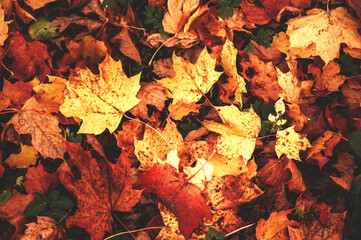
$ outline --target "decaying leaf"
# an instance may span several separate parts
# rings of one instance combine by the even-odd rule
[[[141,100],[135,97],[140,88],[139,82],[140,80],[140,74],[128,78],[124,72],[120,61],[115,61],[108,55],[103,62],[99,65],[100,75],[95,75],[88,69],[81,69],[77,68],[71,77],[67,86],[68,90],[64,102],[60,107],[61,113],[67,117],[77,117],[82,119],[83,121],[78,133],[91,133],[98,134],[102,133],[105,129],[109,129],[111,133],[115,131],[119,124],[124,113],[139,103]]]
[[[93,158],[89,151],[85,151],[78,145],[74,143],[66,142],[66,147],[70,157],[77,160],[77,165],[81,178],[76,180],[67,162],[63,162],[57,171],[60,181],[69,192],[75,195],[78,207],[74,215],[73,215],[66,220],[67,227],[74,226],[78,226],[84,228],[90,235],[92,239],[101,239],[106,231],[111,232],[111,220],[113,211],[128,212],[139,200],[141,193],[139,190],[133,190],[130,181],[130,165],[126,154],[122,153],[115,164],[110,163],[101,157],[99,159]]]
[[[17,239],[22,240],[39,239],[58,240],[62,240],[67,238],[66,233],[63,227],[56,222],[57,221],[52,218],[43,216],[37,216],[37,221],[32,223],[26,224],[27,228],[24,234],[18,237]]]
[[[2,46],[3,45],[5,40],[7,39],[8,35],[8,25],[10,22],[5,21],[5,12],[3,8],[2,9],[2,4],[0,4],[0,36],[0,46]]]
[[[308,49],[311,45],[315,45],[313,51],[310,51],[310,55],[315,56],[320,56],[326,65],[334,59],[339,57],[340,43],[346,43],[348,47],[361,49],[361,35],[358,33],[359,23],[348,13],[346,8],[342,7],[338,7],[327,12],[324,10],[315,8],[307,11],[307,16],[302,16],[291,19],[287,22],[288,28],[286,33],[289,37],[290,44],[289,48]],[[291,55],[291,57],[299,57],[296,55]]]
[[[65,141],[64,137],[61,134],[61,130],[58,125],[59,123],[56,117],[49,114],[43,114],[36,112],[28,111],[30,112],[20,112],[14,115],[12,119],[7,124],[14,124],[15,130],[20,134],[30,134],[32,138],[31,142],[34,147],[44,158],[49,157],[54,159],[57,158],[63,158],[65,151],[64,141]],[[24,107],[26,110],[26,103]]]
[[[300,149],[301,150],[305,150],[309,147],[311,147],[311,145],[308,140],[307,138],[303,137],[298,133],[294,131],[294,126],[293,126],[283,130],[279,130],[276,135],[277,140],[276,143],[275,150],[278,157],[279,159],[283,153],[284,154],[288,157],[288,158],[296,160],[301,161],[299,154]]]

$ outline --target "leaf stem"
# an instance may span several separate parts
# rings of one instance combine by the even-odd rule
[[[164,227],[162,226],[158,226],[160,227],[149,227],[136,230],[124,232],[118,233],[110,236],[102,240],[107,240],[117,236],[127,234],[143,231],[147,230],[160,229]]]

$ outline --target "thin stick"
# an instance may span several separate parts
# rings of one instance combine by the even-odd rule
[[[227,237],[242,230],[250,227],[254,225],[256,223],[252,223],[252,224],[247,225],[233,231],[225,235],[227,236],[224,237]]]
[[[148,227],[146,228],[140,229],[131,231],[123,232],[112,235],[104,239],[105,240],[107,240],[117,236],[127,234],[143,231],[147,230],[160,229],[164,227]]]

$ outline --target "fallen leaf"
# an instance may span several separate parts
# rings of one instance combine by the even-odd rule
[[[11,103],[10,99],[1,92],[0,95],[0,111],[2,111],[9,107],[11,104]]]
[[[137,157],[141,164],[139,169],[144,171],[149,170],[153,167],[155,157],[158,157],[161,161],[166,161],[167,155],[170,151],[175,149],[179,144],[183,142],[183,139],[181,135],[178,131],[174,122],[169,120],[163,130],[159,129],[153,129],[149,127],[146,127],[144,134],[143,140],[134,140],[135,154]]]
[[[188,103],[179,102],[179,103],[170,105],[168,111],[169,109],[169,114],[172,119],[177,120],[182,120],[183,117],[186,116],[191,113],[198,113],[198,112],[201,107],[201,105],[193,102],[192,103]]]
[[[3,162],[9,165],[10,167],[15,168],[26,168],[30,166],[31,165],[35,165],[36,162],[38,158],[38,154],[36,150],[35,150],[33,146],[29,146],[21,144],[21,152],[17,154],[12,154]]]
[[[141,173],[137,185],[141,188],[146,188],[146,190],[155,194],[160,202],[164,204],[170,210],[174,213],[178,220],[181,233],[188,239],[194,229],[198,227],[202,218],[207,218],[211,217],[211,212],[206,204],[205,199],[201,196],[200,191],[197,187],[192,184],[185,184],[171,173],[164,168],[160,164],[156,163],[151,170]]]
[[[200,188],[201,191],[203,191],[207,182],[209,182],[212,178],[212,177],[214,170],[214,166],[208,163],[206,159],[202,158],[198,158],[194,167],[191,166],[183,168],[183,172],[187,175],[190,180],[187,182],[191,183]]]
[[[249,60],[250,61],[242,60],[241,65],[243,69],[242,73],[244,77],[250,84],[250,90],[251,94],[256,96],[261,99],[267,103],[272,102],[277,100],[281,94],[282,90],[277,80],[277,73],[272,63],[271,62],[265,63],[257,57],[250,53]]]
[[[145,126],[143,123],[136,121],[127,121],[122,124],[122,130],[120,131],[115,132],[114,135],[117,140],[117,144],[121,149],[125,149],[126,150],[129,157],[136,157],[135,152],[135,148],[134,143],[135,139],[142,139]]]
[[[36,112],[29,111],[27,112],[22,112],[16,113],[13,117],[8,123],[14,125],[16,131],[20,134],[31,134],[31,142],[35,149],[45,158],[49,157],[54,159],[57,158],[63,158],[65,151],[64,141],[65,141],[64,137],[61,134],[61,130],[58,125],[59,123],[56,117],[49,114],[43,114]],[[26,103],[23,108],[27,108]]]
[[[83,51],[82,53],[83,57],[90,65],[95,66],[103,59],[106,57],[107,53],[107,49],[104,43],[104,42],[96,40],[95,38],[90,35],[83,37],[84,46],[83,47]]]
[[[282,8],[289,6],[290,2],[290,0],[260,0],[260,1],[268,15],[273,19],[275,19]]]
[[[136,47],[134,42],[132,39],[128,29],[127,28],[123,28],[119,33],[109,40],[112,42],[118,45],[119,45],[119,50],[126,56],[141,64],[142,62],[140,55],[137,48]]]
[[[24,0],[24,2],[34,10],[35,10],[39,9],[43,7],[49,3],[57,1],[58,0],[44,0],[40,1],[34,0]]]
[[[299,151],[301,150],[305,150],[310,147],[311,147],[311,145],[307,139],[307,138],[303,137],[298,133],[294,131],[294,126],[293,126],[283,130],[279,130],[276,135],[277,140],[276,141],[275,150],[278,157],[279,159],[283,153],[284,154],[290,159],[301,161],[300,157],[299,156]]]
[[[158,77],[163,78],[173,78],[176,74],[176,73],[173,68],[173,63],[171,58],[167,58],[163,59],[160,59],[153,62],[153,71]]]
[[[242,156],[247,162],[251,157],[255,147],[257,137],[261,128],[261,122],[259,117],[253,110],[241,112],[236,106],[232,105],[231,106],[215,107],[217,110],[219,115],[223,121],[223,123],[217,123],[219,122],[205,120],[201,123],[209,130],[220,134],[215,143],[215,148],[217,153],[225,156],[230,159]]]
[[[26,224],[27,228],[24,233],[16,238],[20,240],[41,239],[53,239],[60,240],[65,239],[67,238],[66,233],[63,227],[60,225],[52,218],[44,216],[37,216],[37,221]]]
[[[334,164],[333,163],[333,167],[337,169],[337,170],[340,174],[340,176],[332,176],[331,174],[331,178],[339,185],[348,191],[350,191],[353,180],[353,177],[356,166],[355,167],[354,156],[346,152],[339,152],[337,153],[338,159],[338,163]]]
[[[167,4],[168,7],[168,11],[164,14],[162,23],[164,28],[164,31],[169,33],[173,33],[174,34],[178,32],[180,28],[184,27],[182,26],[186,23],[187,17],[188,19],[190,15],[199,5],[199,0],[169,0]]]
[[[325,164],[331,159],[328,159],[332,156],[333,152],[333,148],[337,145],[341,138],[341,134],[330,131],[326,131],[323,135],[313,142],[312,141],[312,146],[313,147],[308,150],[306,160],[308,161],[312,161],[310,160],[316,161],[320,168],[321,170]]]
[[[0,35],[0,46],[4,45],[5,40],[8,38],[8,24],[12,21],[5,21],[5,12],[1,4],[0,6],[0,30],[1,28]]]
[[[339,87],[343,84],[347,77],[343,75],[339,75],[340,71],[340,67],[336,62],[332,61],[328,63],[328,65],[323,68],[323,71],[320,77],[315,79],[315,86],[313,86],[319,90],[323,90],[326,89],[331,92],[334,91],[339,91]]]
[[[31,85],[27,83],[21,81],[15,82],[17,83],[12,84],[8,81],[4,80],[3,85],[3,93],[10,99],[12,107],[19,109],[20,109],[27,100],[31,97],[32,89]]]
[[[297,61],[291,61],[287,63],[290,70],[286,73],[284,73],[277,68],[276,67],[279,86],[284,90],[280,95],[282,97],[287,101],[294,104],[308,103],[313,102],[315,98],[311,92],[311,89],[314,83],[312,80],[300,81],[297,76]]]
[[[251,4],[247,1],[242,1],[241,6],[242,11],[244,12],[248,21],[259,25],[264,25],[268,23],[271,19],[267,13],[266,12],[264,8],[260,7],[255,4]]]
[[[165,106],[165,102],[167,99],[165,92],[166,92],[166,89],[156,82],[152,82],[150,83],[141,83],[141,87],[139,91],[136,96],[139,100],[140,98],[142,100],[133,108],[130,111],[134,116],[143,118],[144,119],[149,119],[148,113],[148,109],[147,105],[152,105],[156,107],[159,111],[163,111],[163,110]]]
[[[172,78],[168,78],[162,79],[158,81],[160,83],[171,91],[173,96],[173,104],[177,104],[178,102],[182,102],[188,104],[196,102],[205,94],[209,91],[214,84],[222,73],[214,70],[216,62],[216,59],[212,59],[208,53],[206,48],[204,48],[195,64],[188,62],[181,57],[179,57],[173,54],[173,67],[177,74]]]
[[[239,75],[237,71],[236,59],[238,52],[231,41],[227,39],[224,45],[223,44],[223,49],[221,55],[221,63],[225,73],[229,76],[226,84],[219,85],[220,87],[225,89],[227,94],[226,96],[220,96],[220,98],[223,102],[233,104],[238,104],[242,105],[242,94],[247,92],[246,88],[246,84],[242,76]],[[234,96],[233,101],[230,101],[230,96]]]
[[[340,43],[345,43],[352,48],[361,48],[361,37],[357,30],[359,23],[348,13],[346,8],[342,7],[339,7],[328,12],[324,10],[315,8],[307,11],[307,16],[302,16],[290,19],[287,23],[288,27],[286,34],[289,36],[290,48],[296,48],[305,49],[315,43],[315,48],[311,55],[314,56],[320,56],[325,63],[326,67],[334,58],[339,58]],[[291,55],[294,59],[298,55]]]
[[[119,124],[124,113],[129,110],[141,101],[135,97],[140,88],[139,82],[140,80],[140,74],[128,78],[124,72],[120,61],[115,61],[108,55],[103,62],[99,65],[100,75],[95,75],[88,69],[81,69],[77,68],[69,80],[69,84],[67,85],[68,91],[66,95],[64,103],[60,106],[60,110],[63,115],[67,117],[80,117],[83,121],[78,133],[91,133],[98,134],[102,133],[105,129],[109,129],[111,133],[115,131]]]
[[[102,157],[98,159],[92,157],[90,151],[85,151],[78,145],[74,143],[66,142],[67,151],[72,159],[76,159],[81,178],[76,180],[67,162],[63,162],[57,171],[60,181],[68,191],[76,197],[77,201],[77,209],[74,215],[70,216],[66,221],[67,227],[74,226],[78,226],[84,228],[90,235],[92,239],[102,239],[105,232],[111,232],[111,220],[113,211],[127,212],[131,211],[133,206],[139,201],[141,191],[132,189],[130,181],[130,165],[126,154],[122,153],[115,164],[109,163]]]
[[[59,185],[59,181],[55,174],[51,174],[45,171],[43,166],[39,164],[37,167],[29,167],[26,176],[26,180],[22,184],[28,194],[24,195],[16,191],[12,191],[12,196],[9,200],[2,204],[0,204],[0,218],[7,221],[16,227],[16,230],[13,236],[20,234],[24,227],[27,219],[23,214],[24,210],[29,203],[35,200],[34,192],[46,194],[51,190],[55,188]]]
[[[286,110],[286,114],[285,115],[289,125],[294,126],[295,131],[297,132],[301,131],[304,125],[308,122],[309,118],[307,117],[302,113],[300,108],[298,104],[288,104],[288,106],[289,110]]]
[[[288,209],[288,210],[277,212],[273,212],[267,220],[264,220],[263,218],[258,221],[256,229],[256,238],[260,240],[279,239],[289,239],[288,234],[288,228],[291,227],[298,227],[299,223],[293,220],[289,220],[286,215],[290,214],[293,210],[294,209]]]
[[[29,41],[24,38],[19,32],[13,32],[10,40],[11,44],[6,56],[14,60],[8,68],[15,74],[11,77],[23,81],[27,81],[34,77],[38,77],[42,81],[45,79],[46,75],[51,73],[50,64],[50,58],[49,54],[47,50],[47,46],[43,43],[38,41]]]

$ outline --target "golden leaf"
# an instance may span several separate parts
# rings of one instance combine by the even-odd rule
[[[140,102],[136,95],[140,88],[139,82],[141,73],[132,77],[128,78],[124,72],[120,61],[115,61],[108,55],[103,62],[99,65],[100,75],[95,75],[88,69],[81,69],[77,68],[67,84],[68,91],[64,103],[60,106],[60,110],[63,115],[67,117],[77,117],[83,120],[83,121],[78,133],[86,133],[101,134],[107,127],[111,133],[115,131],[119,124],[124,113],[132,108]]]

